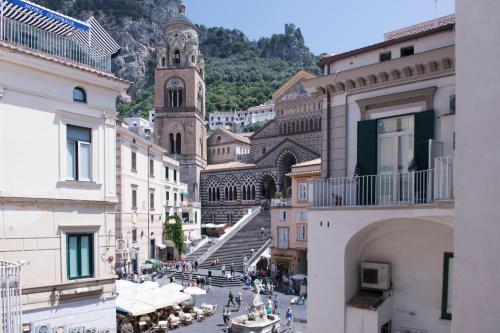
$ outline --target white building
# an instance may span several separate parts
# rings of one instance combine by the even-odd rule
[[[116,171],[115,154],[116,116],[115,105],[116,97],[130,85],[111,74],[111,55],[120,48],[93,19],[82,22],[27,2],[19,1],[2,1],[0,41],[0,221],[0,259],[13,262],[25,261],[30,263],[22,268],[23,324],[34,332],[51,332],[51,328],[83,327],[111,332],[115,331],[115,239]]]
[[[134,133],[125,125],[117,128],[117,192],[119,199],[116,217],[116,235],[120,251],[117,263],[121,272],[136,273],[147,259],[174,260],[174,249],[166,239],[164,232],[164,222],[168,216],[175,214],[183,218],[186,241],[197,240],[201,238],[201,233],[199,216],[200,212],[194,209],[187,192],[187,185],[180,182],[180,169],[179,162],[166,156],[166,151],[161,147]]]
[[[500,286],[499,282],[500,270],[499,243],[500,235],[500,213],[498,206],[500,179],[497,174],[500,169],[500,158],[498,152],[498,131],[500,127],[500,115],[497,108],[500,103],[500,85],[498,81],[500,52],[500,44],[492,41],[491,37],[497,35],[500,30],[500,2],[493,0],[480,0],[474,1],[456,0],[457,22],[456,34],[457,38],[457,101],[456,206],[455,251],[455,267],[453,279],[453,309],[452,332],[456,333],[469,332],[498,332],[500,325],[500,299]]]
[[[305,88],[324,97],[323,112],[322,179],[310,182],[308,277],[308,329],[314,332],[352,333],[383,332],[422,332],[447,333],[451,331],[452,278],[454,243],[453,159],[454,151],[455,40],[453,15],[386,34],[386,41],[340,54],[321,58],[319,62],[325,75],[303,82]]]
[[[152,122],[141,117],[127,117],[122,120],[127,124],[129,130],[135,133],[151,142],[153,141],[154,127],[153,121]]]
[[[209,131],[212,132],[217,129],[224,129],[239,133],[246,131],[253,130],[253,126],[264,123],[275,118],[274,106],[274,102],[270,101],[267,103],[249,108],[245,111],[217,111],[209,114]]]

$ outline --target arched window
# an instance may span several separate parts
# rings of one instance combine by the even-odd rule
[[[203,112],[203,88],[201,84],[199,84],[198,88],[197,103],[197,107],[200,112]]]
[[[194,63],[195,63],[195,57],[193,54],[191,57],[191,62]]]
[[[176,149],[175,153],[177,154],[181,154],[181,150],[182,144],[181,134],[179,133],[177,133],[176,136]]]
[[[165,103],[167,107],[178,107],[183,106],[184,102],[185,90],[185,86],[182,80],[178,78],[172,78],[167,81],[166,85],[165,98]]]
[[[217,193],[216,197],[217,201],[220,201],[220,189],[217,187],[216,191]]]
[[[180,51],[176,49],[174,52],[173,61],[174,64],[180,64],[181,62],[181,55]]]
[[[224,194],[224,198],[225,200],[229,200],[229,191],[227,185],[225,188]]]
[[[161,60],[161,67],[165,67],[166,65],[166,61],[165,57],[162,57]]]
[[[237,200],[237,187],[235,186],[233,186],[233,200]]]
[[[256,199],[256,192],[255,185],[252,185],[252,192],[251,199],[254,200]]]
[[[73,99],[74,101],[86,103],[87,101],[86,97],[86,93],[84,89],[80,87],[75,87],[73,91]]]
[[[244,174],[240,181],[241,185],[241,194],[242,200],[255,200],[255,181],[256,183],[255,177],[251,174]]]
[[[175,134],[171,133],[170,132],[169,137],[170,153],[173,154],[175,154],[175,142],[174,135]]]

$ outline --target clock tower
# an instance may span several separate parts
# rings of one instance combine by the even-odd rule
[[[206,167],[207,161],[206,154],[205,97],[204,61],[199,49],[199,38],[197,29],[194,25],[185,15],[185,6],[181,3],[178,8],[178,14],[167,22],[164,32],[164,39],[157,49],[157,66],[155,72],[155,142],[167,150],[168,154],[180,162],[181,170],[181,181],[188,184],[188,191],[192,200],[200,202],[200,172]]]

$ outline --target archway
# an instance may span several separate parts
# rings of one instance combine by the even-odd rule
[[[290,197],[292,193],[291,192],[292,188],[291,179],[289,176],[285,176],[291,171],[291,167],[297,163],[297,160],[294,154],[290,152],[286,152],[280,157],[278,165],[281,184],[281,190],[284,196]]]
[[[271,175],[267,175],[263,177],[261,185],[261,198],[264,199],[272,199],[274,196],[277,190],[275,182],[272,176]]]

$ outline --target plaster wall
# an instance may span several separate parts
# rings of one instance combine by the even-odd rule
[[[456,172],[456,213],[455,246],[454,299],[452,329],[453,333],[478,332],[491,333],[498,332],[500,325],[500,302],[498,297],[500,290],[498,279],[500,272],[499,242],[500,236],[500,214],[498,207],[500,180],[496,172],[500,169],[497,138],[500,125],[500,114],[497,109],[500,102],[500,86],[498,82],[498,59],[500,59],[500,45],[491,41],[492,34],[497,34],[500,29],[500,21],[498,17],[500,10],[500,2],[493,0],[480,0],[474,1],[456,0],[457,18],[457,107],[456,123],[457,133]]]

